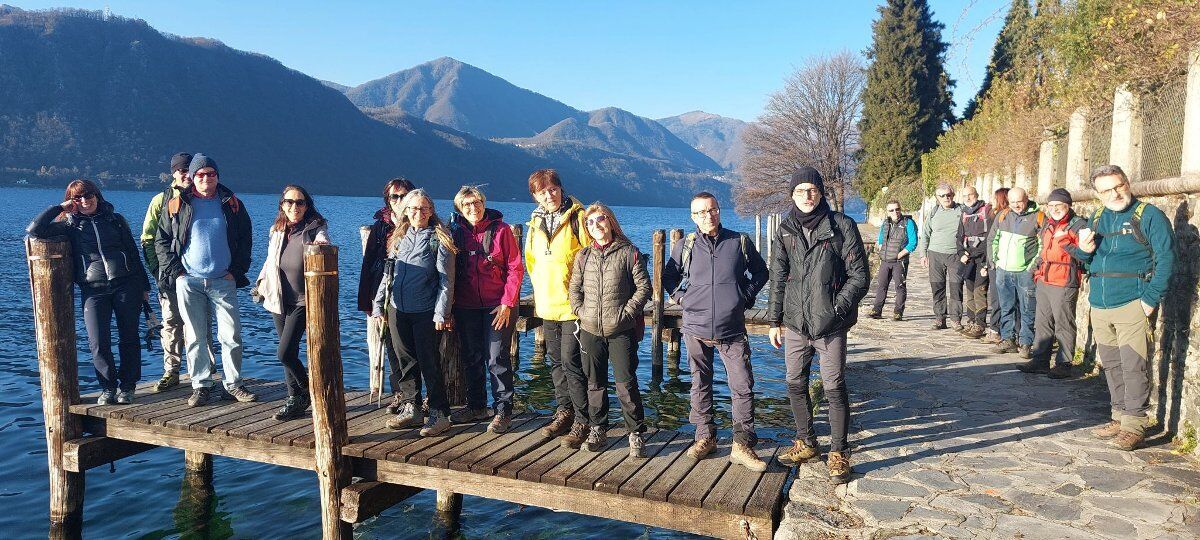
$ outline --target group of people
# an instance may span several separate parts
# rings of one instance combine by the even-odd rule
[[[1053,190],[1042,208],[1020,187],[997,189],[990,204],[981,200],[974,186],[964,188],[963,203],[956,202],[954,188],[943,182],[934,191],[938,202],[928,213],[918,234],[912,217],[903,214],[899,202],[889,200],[877,242],[881,266],[876,278],[872,318],[881,318],[889,285],[895,284],[893,320],[903,320],[909,255],[915,252],[928,270],[934,303],[933,331],[952,328],[967,337],[995,345],[994,353],[1016,353],[1027,361],[1016,366],[1021,372],[1043,374],[1055,379],[1071,378],[1077,343],[1076,309],[1080,287],[1088,279],[1091,327],[1110,392],[1112,420],[1094,433],[1126,451],[1139,446],[1149,421],[1150,366],[1154,315],[1167,288],[1175,258],[1171,223],[1161,209],[1132,197],[1130,181],[1120,166],[1104,165],[1091,174],[1092,187],[1103,205],[1087,217],[1074,213],[1071,192],[1061,188]]]

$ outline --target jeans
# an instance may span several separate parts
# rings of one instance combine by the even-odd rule
[[[882,261],[876,277],[874,291],[875,296],[872,313],[882,313],[890,282],[895,288],[894,313],[902,315],[906,304],[907,292],[906,282],[909,265],[909,257],[897,260]]]
[[[141,286],[132,279],[115,280],[110,286],[92,287],[81,287],[81,301],[85,326],[98,382],[104,391],[114,391],[118,388],[131,393],[140,379],[141,367],[139,326],[143,293]],[[114,313],[117,321],[120,361],[119,369],[115,363],[111,346],[111,326]]]
[[[792,329],[784,327],[786,379],[789,399],[796,425],[797,438],[816,448],[817,442],[813,427],[812,404],[809,392],[809,377],[814,356],[819,355],[820,375],[828,405],[828,419],[831,431],[831,451],[839,452],[848,450],[849,411],[848,392],[844,375],[847,347],[847,331],[818,339],[810,339]]]
[[[181,368],[182,358],[184,351],[184,325],[176,293],[172,288],[159,289],[158,295],[162,316],[161,322],[160,341],[163,352],[163,366],[164,374],[171,373],[179,374]]]
[[[587,425],[607,427],[609,406],[608,395],[608,368],[611,360],[617,397],[620,402],[626,426],[630,432],[642,432],[646,431],[643,406],[637,381],[636,372],[638,363],[637,348],[633,329],[606,337],[597,336],[581,329],[578,333],[587,385],[588,408]]]
[[[395,349],[398,359],[399,369],[393,372],[397,374],[398,392],[402,400],[414,402],[419,406],[421,401],[421,379],[423,379],[430,411],[438,411],[449,415],[449,406],[442,368],[439,346],[439,335],[435,328],[432,310],[418,313],[403,313],[388,305],[387,310],[387,318],[392,345]]]
[[[695,337],[685,335],[687,356],[691,372],[690,411],[689,420],[695,427],[695,441],[715,437],[714,409],[713,403],[714,353],[719,354],[724,365],[732,402],[732,415],[735,442],[753,447],[757,440],[754,425],[754,379],[750,361],[750,348],[745,334],[734,339],[706,343]]]
[[[545,320],[543,324],[543,334],[545,341],[546,355],[551,366],[551,373],[557,408],[573,408],[576,416],[582,423],[587,417],[588,404],[586,379],[581,362],[580,342],[574,335],[578,330],[578,321],[553,321]]]
[[[1036,294],[1033,277],[1030,271],[1011,272],[997,267],[996,275],[1000,309],[1000,338],[1012,340],[1021,345],[1031,346],[1034,338],[1034,326]]]
[[[948,318],[952,322],[960,322],[962,313],[962,280],[958,273],[962,263],[957,254],[945,254],[934,251],[927,251],[929,270],[929,276],[934,303],[934,313],[937,320],[944,321]]]
[[[306,306],[282,306],[282,307],[283,314],[272,314],[279,341],[277,349],[277,357],[284,370],[284,380],[289,396],[309,394],[307,370],[299,358],[299,345],[306,329]]]
[[[185,349],[188,362],[188,371],[193,389],[212,387],[213,382],[212,375],[214,364],[213,354],[209,347],[211,340],[211,328],[208,322],[215,316],[217,327],[217,337],[221,347],[221,357],[224,388],[231,389],[241,384],[240,368],[243,354],[237,292],[234,281],[227,279],[208,279],[184,275],[176,279],[175,287],[184,324]]]
[[[467,386],[467,406],[472,409],[486,409],[485,378],[490,380],[495,414],[511,415],[513,406],[514,374],[511,365],[510,350],[516,313],[503,330],[495,330],[492,325],[494,316],[490,312],[495,308],[454,308],[454,319],[460,343],[460,358],[462,359]]]

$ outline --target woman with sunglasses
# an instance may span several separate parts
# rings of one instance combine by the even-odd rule
[[[125,218],[116,212],[111,204],[105,201],[96,185],[88,180],[75,180],[67,185],[64,202],[50,207],[39,215],[26,230],[34,238],[67,237],[71,245],[74,262],[74,281],[80,287],[83,316],[98,381],[102,391],[97,401],[99,405],[132,403],[141,372],[139,321],[142,304],[148,300],[149,281],[131,230]],[[111,348],[111,324],[115,313],[119,339],[120,366],[116,367]]]
[[[405,195],[416,189],[412,182],[402,177],[396,177],[387,182],[383,190],[383,206],[374,213],[374,224],[359,231],[364,234],[363,257],[358,288],[358,309],[369,317],[373,310],[374,299],[384,275],[387,258],[387,242],[397,223],[401,221],[404,214],[401,202]],[[386,355],[391,373],[392,401],[388,408],[389,413],[396,414],[400,407],[399,379],[400,367],[394,348],[383,346],[383,336],[387,333],[385,325],[370,317],[367,323],[369,356],[372,369],[378,366],[382,370],[382,355]]]
[[[251,296],[271,313],[279,339],[277,357],[284,370],[284,379],[288,394],[286,402],[274,415],[277,420],[288,420],[302,417],[310,404],[307,370],[299,358],[299,342],[306,329],[306,304],[304,270],[304,245],[329,243],[327,222],[317,210],[311,197],[303,187],[296,185],[286,185],[281,195],[278,214],[270,230],[267,256]]]
[[[386,321],[391,341],[399,360],[399,368],[394,372],[401,404],[396,415],[387,421],[387,428],[401,429],[422,424],[420,379],[423,379],[430,414],[420,432],[421,437],[442,434],[450,427],[449,408],[440,358],[438,332],[449,328],[454,290],[456,248],[450,233],[435,213],[432,199],[421,188],[410,192],[401,200],[402,216],[387,241],[388,256],[393,262],[390,279],[382,279],[373,303],[372,317]]]
[[[644,457],[644,441],[641,434],[645,431],[644,413],[636,375],[638,362],[637,347],[644,333],[643,309],[651,294],[651,286],[644,257],[625,235],[611,210],[603,204],[594,203],[584,211],[586,228],[592,240],[575,258],[570,279],[569,297],[572,310],[579,320],[578,340],[581,348],[583,369],[587,382],[587,422],[589,431],[584,446],[588,451],[599,452],[607,446],[608,408],[608,367],[611,360],[617,393],[628,433],[630,457]]]

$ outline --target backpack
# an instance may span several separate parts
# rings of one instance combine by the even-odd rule
[[[669,296],[677,293],[686,291],[689,281],[691,256],[694,246],[696,237],[696,233],[694,232],[687,235],[682,246],[681,255],[681,280],[678,286],[674,290],[669,292]],[[750,261],[748,244],[750,239],[746,233],[739,233],[739,242],[745,268],[749,268]]]
[[[498,264],[493,260],[493,252],[491,251],[496,232],[500,225],[501,221],[494,221],[486,228],[481,244],[483,249],[481,253],[477,251],[464,252],[468,256],[482,255],[488,263],[494,266]],[[455,236],[458,236],[457,231],[462,229],[464,235],[470,233],[462,226],[460,225],[455,227]],[[435,255],[437,251],[435,247],[434,251]],[[434,240],[436,243],[436,234]]]
[[[1147,204],[1139,200],[1130,219],[1130,223],[1132,230],[1130,233],[1119,233],[1122,234],[1131,234],[1137,242],[1149,252],[1152,268],[1155,260],[1155,254],[1153,246],[1150,244],[1141,227],[1141,219]],[[1110,273],[1093,273],[1089,275],[1104,277],[1139,277],[1148,281],[1153,275],[1152,269],[1140,274]],[[1097,231],[1098,222],[1105,208],[1101,206],[1095,210],[1090,221],[1090,226],[1093,231]]]
[[[1036,227],[1039,234],[1046,224],[1047,219],[1044,212],[1039,209],[1036,214]],[[1011,212],[1011,208],[1006,208],[997,214],[995,222],[999,228],[999,225],[1007,214]]]

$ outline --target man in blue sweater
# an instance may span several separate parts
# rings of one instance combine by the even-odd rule
[[[1112,415],[1109,423],[1093,431],[1096,437],[1113,440],[1115,446],[1127,451],[1135,449],[1144,439],[1144,432],[1150,421],[1147,415],[1151,385],[1149,361],[1152,335],[1151,318],[1166,291],[1175,260],[1173,231],[1169,219],[1159,208],[1133,198],[1128,178],[1119,166],[1108,165],[1098,168],[1092,175],[1093,188],[1105,206],[1092,216],[1087,228],[1080,230],[1079,245],[1085,262],[1089,263],[1091,320],[1098,356],[1103,366],[1109,390]]]

